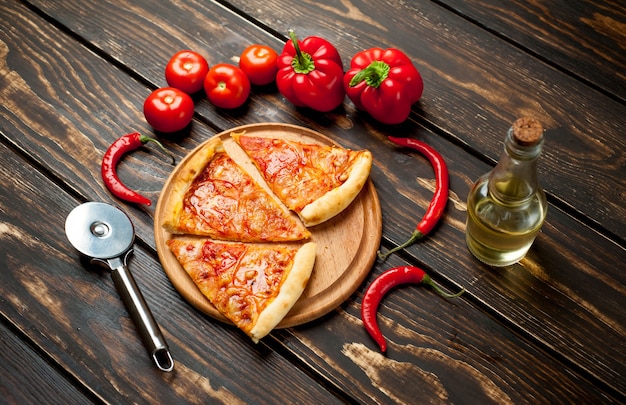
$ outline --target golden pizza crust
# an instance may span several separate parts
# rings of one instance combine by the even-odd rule
[[[348,179],[340,186],[328,192],[321,197],[307,205],[298,214],[307,228],[308,227],[320,224],[332,218],[340,213],[352,203],[364,186],[369,177],[372,164],[372,156],[370,152],[366,150],[360,152],[350,172]]]
[[[281,286],[279,293],[275,298],[260,314],[255,325],[248,333],[252,340],[256,343],[274,329],[287,314],[297,301],[305,289],[312,272],[314,265],[316,253],[316,243],[312,242],[308,242],[299,249],[295,256],[292,268]]]
[[[187,190],[197,176],[205,167],[217,153],[224,152],[224,148],[222,142],[218,137],[211,140],[187,161],[179,173],[173,180],[172,190],[163,211],[164,218],[163,221],[163,228],[168,232],[173,233],[177,233],[177,227],[183,207],[184,198]]]
[[[256,343],[274,329],[296,303],[305,289],[314,267],[317,246],[315,242],[308,242],[301,246],[273,244],[260,244],[220,241],[196,237],[184,236],[167,240],[168,246],[182,267],[202,294],[213,304],[215,308],[244,332]],[[266,261],[269,257],[279,257],[278,262]],[[286,256],[281,255],[285,251],[290,251]],[[261,272],[259,277],[257,271]],[[280,280],[274,277],[279,276]]]

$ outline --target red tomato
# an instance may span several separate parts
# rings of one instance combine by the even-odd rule
[[[253,85],[266,85],[272,82],[276,79],[276,74],[278,69],[276,62],[278,58],[278,53],[268,46],[254,44],[244,50],[240,57],[239,66],[246,74]]]
[[[192,120],[194,112],[194,103],[190,96],[177,88],[169,87],[154,90],[146,99],[143,107],[144,115],[147,121],[156,131],[165,132],[173,132],[181,130],[187,126]]]
[[[250,82],[246,74],[239,68],[233,65],[224,63],[214,65],[206,76],[204,83],[205,91],[210,102],[220,108],[236,108],[242,105],[248,98],[250,91]]]
[[[195,93],[199,91],[203,88],[203,82],[205,77],[209,70],[209,66],[204,57],[197,53],[189,50],[183,50],[172,56],[165,69],[165,77],[169,86],[177,88],[189,94]]]

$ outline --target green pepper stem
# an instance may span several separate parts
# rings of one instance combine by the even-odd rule
[[[172,163],[170,164],[174,165],[175,163],[175,158],[157,139],[144,135],[140,135],[140,141],[144,144],[148,142],[152,142],[156,144],[172,159]]]
[[[311,56],[307,53],[301,51],[298,40],[293,30],[289,30],[289,35],[293,44],[294,48],[296,52],[296,56],[292,60],[291,65],[295,72],[301,74],[307,74],[314,70],[315,70],[315,65],[313,60]]]
[[[439,295],[445,298],[454,298],[458,297],[464,293],[466,289],[462,288],[458,293],[452,294],[447,293],[442,290],[438,285],[438,284],[433,281],[431,277],[426,274],[425,274],[422,280],[422,283],[428,285],[434,289]]]
[[[419,230],[415,230],[409,239],[404,243],[390,250],[383,254],[381,251],[378,251],[378,257],[382,260],[384,260],[391,254],[407,247],[423,237],[424,236]]]
[[[350,81],[349,86],[353,87],[357,85],[363,81],[365,81],[367,85],[374,88],[378,88],[382,83],[388,76],[390,70],[390,66],[386,63],[381,61],[376,60],[371,62],[368,66],[357,73]]]

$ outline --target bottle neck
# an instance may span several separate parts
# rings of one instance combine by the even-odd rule
[[[531,199],[538,192],[539,186],[537,175],[537,161],[541,153],[543,142],[543,137],[533,144],[524,144],[520,142],[514,137],[512,129],[507,132],[504,145],[504,152],[501,156],[496,166],[489,175],[489,191],[493,198],[506,205],[516,205],[521,204]]]

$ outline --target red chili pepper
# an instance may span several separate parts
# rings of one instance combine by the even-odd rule
[[[315,36],[308,37],[301,41],[297,39],[294,33],[290,30],[291,39],[287,41],[277,61],[278,72],[276,78],[277,86],[281,94],[296,106],[305,106],[321,112],[328,112],[341,105],[345,97],[345,92],[342,81],[343,75],[343,67],[340,55],[334,46],[326,40]]]
[[[368,112],[375,119],[385,124],[398,124],[406,120],[410,113],[412,105],[420,99],[423,91],[423,79],[408,56],[398,49],[389,48],[384,50],[380,48],[372,48],[355,54],[351,61],[351,66],[344,76],[343,82],[347,95],[357,108]]]
[[[432,199],[422,220],[417,224],[416,229],[407,241],[383,254],[379,250],[378,254],[381,259],[385,259],[387,256],[408,246],[429,233],[434,227],[442,216],[447,204],[449,188],[449,182],[447,166],[443,158],[434,148],[423,142],[409,138],[399,138],[388,136],[389,140],[401,146],[408,147],[417,150],[429,160],[435,172],[436,188]]]
[[[140,147],[147,142],[154,142],[172,158],[172,165],[176,160],[159,141],[150,137],[135,132],[123,136],[116,140],[107,150],[103,158],[101,166],[101,174],[104,182],[110,192],[119,198],[127,201],[142,204],[151,205],[151,200],[128,188],[121,182],[116,172],[116,166],[122,156],[127,153]]]
[[[425,284],[431,286],[441,296],[447,298],[454,298],[460,296],[465,290],[463,289],[459,292],[455,294],[449,294],[444,292],[421,268],[410,266],[402,266],[389,269],[376,278],[370,285],[365,292],[362,302],[361,311],[361,315],[364,326],[367,331],[380,347],[381,351],[385,352],[387,347],[386,342],[377,322],[377,309],[384,296],[393,288],[405,284]]]

